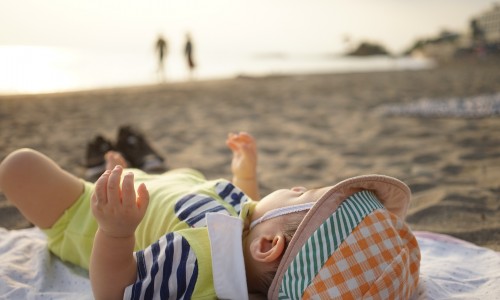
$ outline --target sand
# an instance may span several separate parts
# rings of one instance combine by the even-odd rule
[[[259,175],[263,195],[277,188],[298,186],[313,187],[333,184],[348,177],[373,173],[393,176],[406,182],[412,190],[413,200],[407,219],[413,229],[444,233],[500,251],[500,115],[481,118],[427,118],[407,116],[389,116],[380,112],[380,106],[412,103],[426,97],[436,99],[500,93],[500,63],[496,60],[471,60],[451,63],[430,70],[337,74],[273,76],[261,78],[240,77],[228,80],[180,83],[56,94],[0,97],[0,159],[19,147],[30,147],[45,153],[70,172],[82,175],[86,143],[98,133],[114,140],[119,125],[132,124],[145,132],[159,152],[166,156],[170,168],[189,167],[200,169],[208,178],[230,177],[230,152],[223,143],[229,131],[248,131],[257,138],[259,150]],[[30,224],[0,194],[0,226],[13,229],[26,227]]]

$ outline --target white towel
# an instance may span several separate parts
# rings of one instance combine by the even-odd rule
[[[47,250],[45,236],[39,229],[35,228],[16,230],[7,230],[0,227],[0,299],[93,299],[87,271],[73,265],[62,262]],[[426,232],[415,232],[422,254],[420,281],[417,292],[412,298],[417,300],[432,299],[500,299],[500,253],[487,248],[479,247],[473,244],[444,235]]]
[[[413,298],[418,300],[431,299],[476,299],[487,300],[500,299],[500,253],[487,248],[482,247],[445,235],[427,232],[415,232],[422,254],[419,284],[417,291]]]
[[[64,263],[49,252],[45,236],[42,231],[36,228],[17,230],[7,230],[0,227],[0,299],[70,299],[74,300],[83,299],[93,299],[87,271],[73,265]]]

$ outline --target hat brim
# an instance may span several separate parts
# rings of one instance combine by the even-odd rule
[[[343,201],[355,193],[365,190],[369,190],[375,193],[378,199],[387,210],[404,220],[408,209],[411,198],[411,193],[409,187],[401,181],[392,177],[381,175],[364,175],[347,179],[336,184],[324,193],[306,215],[300,224],[297,230],[283,256],[275,276],[268,292],[268,299],[278,299],[278,295],[281,282],[286,271],[302,247],[318,227],[331,215],[336,211]]]

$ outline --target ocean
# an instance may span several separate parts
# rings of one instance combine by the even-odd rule
[[[35,46],[0,46],[0,95],[60,92],[153,84],[163,82],[179,82],[191,80],[200,80],[223,79],[238,76],[259,76],[287,74],[335,73],[408,70],[433,68],[433,61],[406,57],[393,58],[384,56],[368,57],[347,57],[339,55],[321,54],[291,54],[275,53],[253,54],[247,53],[219,54],[195,53],[196,70],[190,74],[182,53],[168,53],[164,67],[164,79],[160,75],[154,51],[138,51],[134,52],[118,51],[103,51]]]

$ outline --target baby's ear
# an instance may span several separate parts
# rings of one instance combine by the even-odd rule
[[[286,240],[284,236],[280,233],[274,235],[262,235],[256,238],[251,242],[250,247],[250,251],[252,256],[254,260],[261,262],[267,263],[275,261],[279,259],[283,253],[285,249]]]

